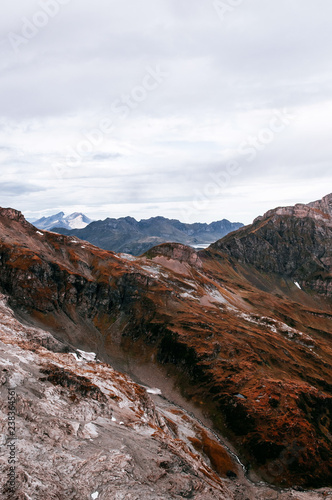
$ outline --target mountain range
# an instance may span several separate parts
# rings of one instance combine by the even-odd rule
[[[38,229],[24,219],[21,213],[12,209],[0,209],[0,287],[2,299],[0,328],[3,362],[1,413],[5,414],[5,383],[15,385],[18,399],[18,417],[22,434],[18,472],[18,489],[31,498],[46,498],[45,484],[54,497],[115,498],[118,493],[125,497],[156,499],[180,498],[211,499],[327,499],[332,483],[332,193],[319,201],[271,210],[248,226],[242,227],[200,251],[180,243],[166,243],[153,247],[139,257],[107,251],[77,238]]]
[[[83,229],[75,229],[71,230],[53,226],[51,230],[69,236],[74,236],[87,241],[106,250],[108,250],[136,255],[140,255],[156,245],[168,242],[174,242],[192,246],[196,248],[206,247],[227,234],[243,226],[243,223],[232,223],[225,219],[208,224],[204,223],[200,223],[186,224],[174,219],[169,219],[162,217],[154,217],[149,219],[138,221],[131,217],[125,217],[117,219],[108,218],[103,221],[97,221],[93,222]]]

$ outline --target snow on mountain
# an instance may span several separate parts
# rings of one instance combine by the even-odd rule
[[[55,227],[59,228],[72,229],[83,229],[93,221],[82,213],[75,212],[67,216],[65,216],[64,212],[58,212],[60,213],[47,217],[43,217],[35,221],[30,221],[39,229],[50,230]]]
[[[73,229],[82,229],[92,222],[93,221],[86,216],[84,214],[76,212],[66,217],[65,220],[67,221],[68,227],[68,228]]]

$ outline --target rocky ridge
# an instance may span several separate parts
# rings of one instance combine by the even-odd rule
[[[239,262],[248,264],[263,272],[272,273],[296,281],[302,287],[328,297],[332,297],[332,213],[331,209],[332,195],[328,195],[321,200],[306,205],[298,204],[293,207],[278,208],[267,212],[264,216],[256,218],[252,225],[240,229],[235,236],[226,237],[212,245],[212,249],[225,253]]]

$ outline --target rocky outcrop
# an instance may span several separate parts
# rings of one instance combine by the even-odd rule
[[[262,217],[257,218],[252,225],[242,228],[238,232],[215,243],[212,248],[226,253],[232,258],[239,262],[251,265],[263,272],[273,273],[297,282],[305,289],[314,291],[324,296],[332,297],[332,223],[331,206],[332,194],[319,201],[305,205],[299,204],[292,207],[278,208],[268,212]]]
[[[21,212],[17,210],[10,208],[4,208],[0,207],[0,217],[5,221],[14,221],[18,222],[25,227],[30,227],[31,225],[25,218]]]
[[[309,203],[308,206],[327,214],[331,217],[332,217],[332,194],[329,194],[320,200],[313,202]]]

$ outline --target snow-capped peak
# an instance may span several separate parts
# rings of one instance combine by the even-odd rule
[[[78,229],[82,229],[92,222],[92,220],[82,213],[76,212],[69,215],[65,217],[63,212],[47,217],[43,217],[33,222],[33,223],[38,229],[51,230],[54,228]]]

